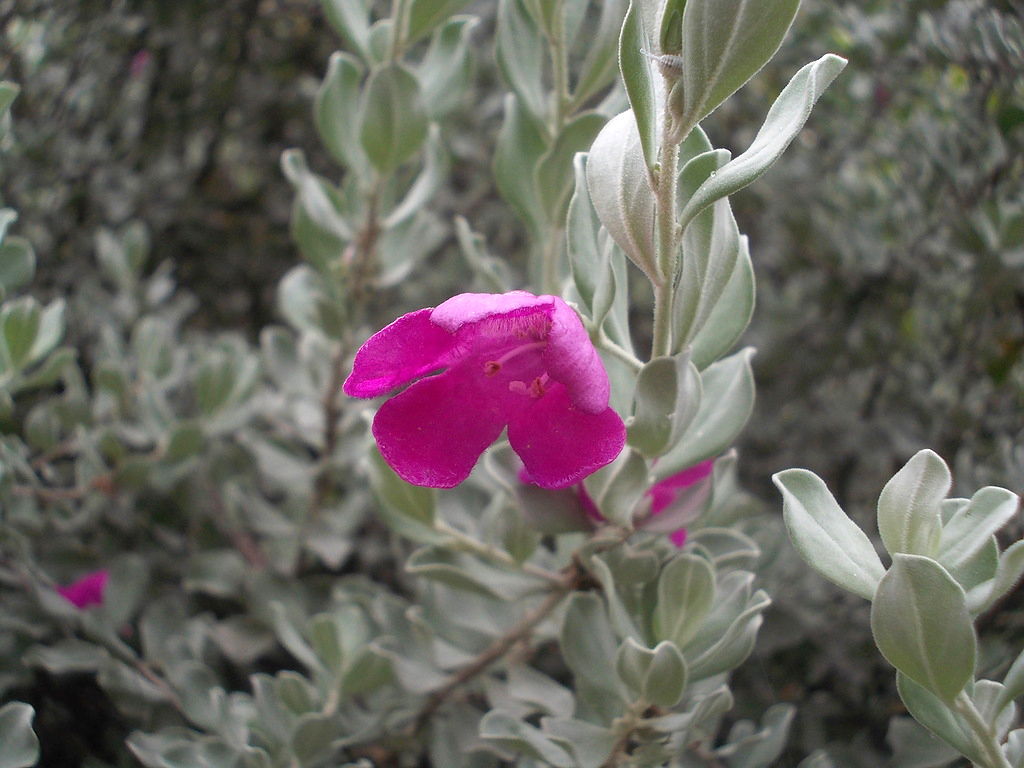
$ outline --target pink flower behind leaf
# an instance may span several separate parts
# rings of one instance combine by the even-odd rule
[[[408,388],[383,403],[374,420],[372,431],[384,459],[407,483],[448,489],[466,480],[482,453],[507,429],[508,440],[537,485],[546,488],[567,488],[613,460],[624,448],[625,430],[622,420],[609,406],[609,378],[577,314],[560,298],[516,291],[504,294],[460,294],[434,308],[407,313],[371,337],[357,352],[352,372],[342,388],[351,397],[373,398],[408,384]]]
[[[105,590],[109,577],[109,571],[102,569],[88,574],[65,586],[58,585],[55,590],[63,597],[78,608],[83,609],[93,605],[103,604]]]
[[[707,460],[681,471],[655,484],[647,493],[651,500],[652,515],[657,515],[674,503],[685,489],[695,485],[712,474],[714,460]]]
[[[640,526],[645,529],[665,532],[676,547],[680,548],[686,543],[687,531],[684,522],[690,522],[703,506],[710,490],[706,481],[712,473],[714,460],[707,460],[664,479],[653,485],[645,494],[651,501],[650,517]],[[605,522],[604,517],[583,484],[579,483],[572,489],[575,493],[575,504],[592,522]],[[535,484],[526,468],[519,470],[518,477],[523,484]],[[664,517],[653,524],[649,522],[663,513]]]
[[[670,540],[678,547],[682,547],[686,541],[687,533],[686,525],[698,516],[711,492],[710,479],[714,465],[714,460],[710,459],[685,469],[660,481],[650,488],[646,494],[651,499],[651,508],[650,517],[639,526],[645,530],[662,531],[668,533]]]

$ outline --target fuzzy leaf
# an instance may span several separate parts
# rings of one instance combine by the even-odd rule
[[[606,117],[596,112],[585,112],[571,119],[561,130],[553,143],[539,160],[535,170],[535,186],[538,191],[541,205],[553,221],[564,221],[572,189],[572,176],[569,172],[575,155],[588,149],[606,122]]]
[[[330,56],[327,73],[317,93],[314,104],[315,126],[325,146],[332,157],[346,168],[353,170],[362,178],[369,178],[369,164],[358,140],[358,106],[363,68],[355,58],[343,52],[336,52]]]
[[[0,268],[0,288],[5,293],[28,284],[32,279],[35,273],[36,261],[35,253],[29,241],[24,238],[16,236],[2,237],[3,225],[0,221]],[[2,213],[11,209],[3,209]]]
[[[636,0],[632,0],[623,23],[619,43],[619,65],[638,131],[637,138],[641,148],[641,155],[647,170],[655,169],[659,150],[658,143],[658,116],[655,89],[659,84],[655,83],[651,67],[645,53],[652,50],[651,37],[644,22],[643,3]]]
[[[473,55],[469,35],[477,25],[478,19],[467,16],[460,16],[451,19],[434,32],[428,51],[416,72],[421,83],[424,106],[431,119],[440,119],[458,108],[467,96],[473,71]],[[437,0],[427,0],[427,4],[434,5]]]
[[[416,77],[400,64],[388,64],[372,72],[365,88],[365,99],[360,116],[360,140],[371,162],[379,172],[385,175],[390,174],[419,151],[427,136],[427,118],[422,105],[419,85]]]
[[[1018,511],[1019,499],[1015,494],[1005,489],[989,486],[977,491],[966,506],[955,513],[942,529],[937,558],[948,570],[954,570],[964,564],[990,541],[992,536],[1012,519]]]
[[[866,534],[846,515],[820,478],[806,469],[790,469],[773,475],[773,481],[783,495],[785,523],[794,546],[806,562],[826,579],[870,601],[886,571]]]
[[[523,753],[555,768],[574,768],[575,763],[566,750],[538,729],[504,711],[496,709],[487,713],[480,722],[480,738],[514,751]]]
[[[676,645],[672,642],[662,641],[653,650],[651,660],[643,680],[642,693],[644,700],[656,706],[665,707],[675,706],[682,696],[687,684],[687,671],[685,659]]]
[[[411,43],[423,36],[428,34],[461,8],[469,0],[412,0],[411,7],[408,14],[408,24],[406,32],[407,40]]]
[[[837,56],[829,54],[799,70],[772,105],[761,128],[748,149],[720,169],[697,189],[687,201],[679,218],[681,226],[685,227],[703,210],[714,202],[738,191],[764,174],[783,153],[809,118],[812,107],[822,93],[846,65],[846,61]]]
[[[948,467],[938,455],[929,450],[921,450],[886,484],[880,495],[877,510],[878,526],[883,542],[890,554],[906,553],[931,557],[937,554],[941,532],[940,508],[950,489],[952,480]]]
[[[679,554],[664,567],[658,581],[658,599],[653,618],[653,628],[656,639],[672,641],[677,647],[685,649],[688,642],[697,634],[715,599],[715,571],[708,561],[696,555]]]
[[[370,61],[370,8],[373,0],[324,0],[322,4],[328,21],[340,35],[348,48],[356,51],[364,61]]]
[[[696,125],[762,68],[778,49],[797,11],[799,0],[688,0],[683,13],[682,26],[682,100],[680,122],[686,126]]]
[[[612,83],[616,74],[616,53],[626,0],[605,0],[601,4],[601,15],[597,25],[588,38],[586,54],[580,67],[572,96],[574,107],[583,104],[603,88]]]
[[[656,480],[664,479],[700,462],[720,455],[732,444],[749,418],[753,408],[755,384],[750,362],[754,349],[746,348],[708,367],[701,375],[701,392],[699,408],[675,446],[660,458],[654,469]]]
[[[12,701],[0,708],[0,768],[28,768],[35,765],[41,755],[39,742],[31,727],[35,712],[31,706],[22,702]]]
[[[525,107],[521,99],[509,93],[505,100],[505,117],[498,137],[494,162],[494,175],[499,191],[534,236],[538,239],[547,219],[547,213],[540,205],[533,172],[547,148],[540,124]]]
[[[681,262],[672,274],[679,274],[673,304],[673,334],[676,349],[687,346],[705,326],[715,306],[723,294],[738,263],[741,245],[740,233],[729,202],[723,198],[701,213],[685,231],[682,240]]]
[[[638,374],[634,396],[636,406],[632,422],[628,426],[629,443],[647,458],[653,458],[661,455],[675,445],[698,411],[701,399],[701,384],[700,375],[686,351],[673,357],[656,358],[647,363]]]
[[[596,594],[576,592],[567,600],[560,637],[560,645],[567,664],[577,678],[584,680],[594,688],[609,696],[620,698],[620,685],[615,674],[614,667],[617,645],[603,602]]]
[[[0,117],[5,114],[19,93],[21,88],[14,83],[9,81],[0,81]]]
[[[616,116],[606,124],[592,145],[587,163],[587,180],[591,200],[599,219],[613,239],[633,262],[653,281],[660,281],[654,244],[654,223],[655,201],[650,185],[636,122],[631,110]]]
[[[1004,677],[1002,689],[995,705],[996,710],[1000,711],[1011,702],[1024,695],[1024,650],[1022,650]]]
[[[496,35],[496,55],[498,66],[503,78],[525,109],[534,120],[544,122],[547,114],[546,94],[543,87],[544,78],[543,73],[546,51],[541,31],[527,9],[527,3],[522,0],[500,0],[498,7],[498,17]]]
[[[931,692],[901,672],[897,672],[897,686],[900,696],[912,716],[920,723],[935,735],[952,746],[973,762],[981,762],[969,725],[956,713]]]
[[[938,563],[926,557],[898,553],[893,556],[893,565],[879,583],[871,609],[871,629],[880,651],[893,666],[947,703],[951,703],[973,677],[977,643],[963,590]]]

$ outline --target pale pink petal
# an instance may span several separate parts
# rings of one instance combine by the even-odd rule
[[[430,322],[432,309],[426,308],[404,315],[369,338],[356,353],[352,372],[343,386],[344,393],[354,397],[371,398],[384,394],[415,379],[450,364],[455,345],[452,335]]]
[[[104,569],[87,574],[74,582],[65,586],[57,586],[55,591],[78,608],[82,609],[103,603],[105,589],[109,578],[109,572]]]
[[[681,528],[669,534],[670,541],[678,548],[682,548],[686,542],[687,536],[687,528]]]
[[[514,414],[509,422],[508,435],[511,446],[523,461],[529,475],[537,485],[547,488],[562,488],[573,484],[610,462],[621,452],[625,442],[625,426],[616,412],[607,407],[600,413],[589,413],[575,407],[565,386],[554,382],[548,388],[546,394],[526,409]]]
[[[499,402],[482,396],[478,382],[484,377],[472,377],[464,367],[421,380],[383,404],[374,419],[372,431],[383,457],[401,478],[412,484],[438,488],[452,488],[467,478],[480,456],[500,435],[505,424],[505,418]]]
[[[552,297],[546,296],[539,297],[524,291],[514,291],[502,294],[464,293],[448,299],[432,311],[431,318],[433,323],[454,334],[462,326],[498,316],[515,316],[534,313],[539,309],[550,311]]]
[[[543,354],[544,364],[550,376],[566,385],[573,401],[580,409],[595,414],[603,412],[609,405],[610,385],[606,370],[592,343],[577,313],[560,298],[552,297],[554,305],[548,339],[549,343]]]

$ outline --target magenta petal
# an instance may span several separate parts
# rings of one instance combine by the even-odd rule
[[[426,308],[404,315],[369,338],[358,351],[354,360],[352,372],[343,386],[344,393],[354,397],[371,398],[384,394],[421,376],[446,366],[450,361],[455,344],[452,335],[430,322],[432,309]]]
[[[544,353],[544,364],[551,377],[567,386],[572,400],[580,409],[595,414],[600,413],[608,407],[610,392],[610,385],[606,370],[591,341],[577,313],[560,298],[553,297],[554,305],[548,339],[549,343]]]
[[[383,457],[399,476],[410,483],[427,487],[452,488],[467,478],[482,453],[497,439],[505,425],[505,419],[497,403],[482,396],[472,378],[454,370],[418,381],[403,392],[383,403],[374,420],[372,431]]]
[[[551,297],[539,297],[524,291],[513,291],[501,294],[465,293],[450,298],[433,310],[431,317],[432,323],[454,334],[462,326],[498,316],[528,314],[540,308],[549,308],[551,304]]]
[[[102,604],[106,585],[109,578],[109,572],[105,570],[99,570],[88,574],[66,586],[57,586],[55,591],[78,608],[83,609],[93,605]]]
[[[623,422],[615,411],[607,407],[599,413],[587,413],[572,404],[567,387],[553,382],[548,388],[546,395],[521,412],[514,414],[509,423],[508,436],[511,446],[523,461],[530,476],[537,485],[547,488],[562,488],[573,484],[612,461],[623,449],[626,434]]]

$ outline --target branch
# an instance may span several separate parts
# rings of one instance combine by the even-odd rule
[[[423,729],[430,718],[453,693],[482,673],[489,667],[507,654],[515,645],[528,638],[535,628],[553,612],[567,595],[580,585],[582,577],[582,572],[577,564],[572,564],[565,573],[561,585],[548,594],[542,603],[467,665],[452,675],[447,684],[431,694],[427,701],[414,718],[409,729],[410,735],[415,735]]]

